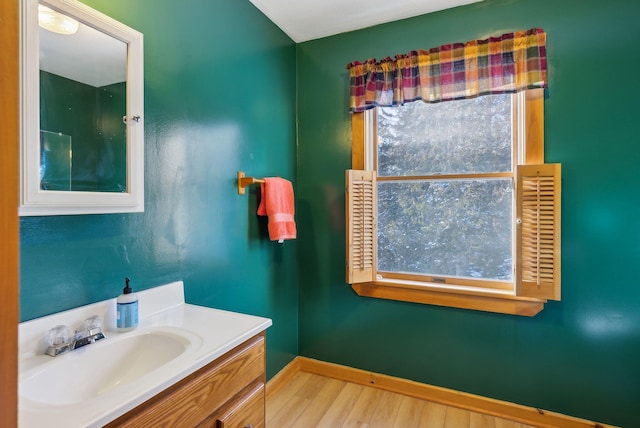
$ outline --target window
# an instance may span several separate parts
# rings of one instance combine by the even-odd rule
[[[517,145],[512,142],[512,94],[503,94],[435,104],[416,102],[397,108],[378,108],[371,111],[377,118],[377,145],[367,141],[367,149],[374,145],[374,169],[377,173],[378,278],[414,279],[432,282],[500,288],[512,288],[513,260],[513,160]]]
[[[368,171],[356,174],[347,191],[348,223],[347,255],[348,281],[361,295],[527,315],[533,315],[541,310],[546,300],[559,298],[559,166],[539,166],[543,158],[542,129],[542,89],[514,94],[495,95],[435,104],[415,102],[400,107],[378,108],[353,115],[354,137],[354,168]],[[522,168],[530,163],[531,172]]]

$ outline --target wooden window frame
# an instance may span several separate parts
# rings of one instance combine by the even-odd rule
[[[348,280],[355,292],[361,296],[435,305],[516,315],[533,316],[540,312],[549,298],[559,300],[559,291],[550,293],[527,293],[530,297],[519,295],[523,287],[517,274],[514,279],[515,292],[510,285],[509,290],[484,288],[461,285],[442,284],[418,281],[422,278],[416,277],[416,281],[393,278],[380,279],[374,275],[373,280],[358,283]],[[524,129],[518,128],[516,123],[515,130],[526,143],[517,160],[517,165],[536,165],[544,163],[544,90],[539,89],[525,91],[525,96],[520,98],[524,104]],[[364,170],[366,165],[365,148],[367,133],[365,113],[352,113],[352,169],[357,170]],[[557,262],[554,266],[558,288],[560,270],[558,253]],[[554,235],[559,245],[559,226]],[[349,253],[351,244],[347,241],[347,250]],[[529,291],[536,285],[529,285]],[[559,199],[557,215],[559,219]],[[516,264],[522,263],[518,257]]]

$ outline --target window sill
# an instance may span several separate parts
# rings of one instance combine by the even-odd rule
[[[368,283],[352,284],[352,288],[360,296],[434,305],[498,313],[532,317],[541,311],[546,303],[546,299],[540,299],[516,296],[502,291],[492,290],[471,290],[467,288],[453,288],[434,285],[417,285],[409,283],[390,281],[377,281]]]

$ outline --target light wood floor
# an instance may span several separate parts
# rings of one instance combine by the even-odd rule
[[[378,427],[391,428],[408,428],[415,427],[438,428],[534,428],[528,425],[418,399],[370,387],[342,381],[305,372],[298,372],[290,381],[279,390],[267,398],[266,409],[267,428],[321,428],[357,427],[368,428]]]

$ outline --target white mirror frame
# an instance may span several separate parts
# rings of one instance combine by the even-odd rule
[[[144,208],[144,113],[143,34],[75,0],[21,0],[21,145],[21,183],[19,214],[23,216],[141,212]],[[127,44],[126,116],[128,120],[126,128],[127,188],[125,193],[107,192],[65,191],[40,190],[40,123],[38,6],[40,2]]]

